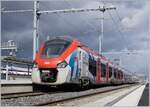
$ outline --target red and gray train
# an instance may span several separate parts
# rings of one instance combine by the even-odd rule
[[[115,84],[130,83],[134,82],[131,75],[127,74],[125,70],[125,69],[122,68],[116,65],[111,62],[105,57],[99,54],[93,50],[89,48],[76,39],[69,39],[65,37],[56,37],[47,41],[46,41],[37,54],[35,59],[35,63],[32,74],[32,81],[34,84],[45,85],[52,85],[58,86],[56,85],[71,84],[78,84],[82,86],[87,86],[91,84],[93,85],[110,84]]]

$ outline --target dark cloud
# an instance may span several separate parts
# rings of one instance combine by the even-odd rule
[[[1,3],[1,7],[7,10],[11,10],[9,9],[14,10],[18,10],[23,9],[21,10],[28,9],[33,9],[33,1],[2,1]]]

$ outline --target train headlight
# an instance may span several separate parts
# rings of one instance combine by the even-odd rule
[[[38,68],[38,64],[36,63],[34,63],[33,68]]]
[[[66,61],[64,61],[60,63],[56,66],[59,68],[64,68],[68,65]]]

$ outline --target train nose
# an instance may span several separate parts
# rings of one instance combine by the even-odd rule
[[[63,61],[59,59],[54,58],[56,59],[42,59],[39,61],[38,62],[38,67],[41,68],[47,68],[45,69],[50,68],[57,68],[57,65],[61,62]]]
[[[49,65],[51,63],[47,61],[43,63],[46,65]]]
[[[39,71],[41,71],[41,78],[42,82],[56,82],[57,78],[57,73],[59,72],[55,69],[45,69],[47,70],[43,69]]]

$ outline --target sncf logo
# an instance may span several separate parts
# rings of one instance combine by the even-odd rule
[[[50,64],[50,62],[44,62],[44,64]]]

